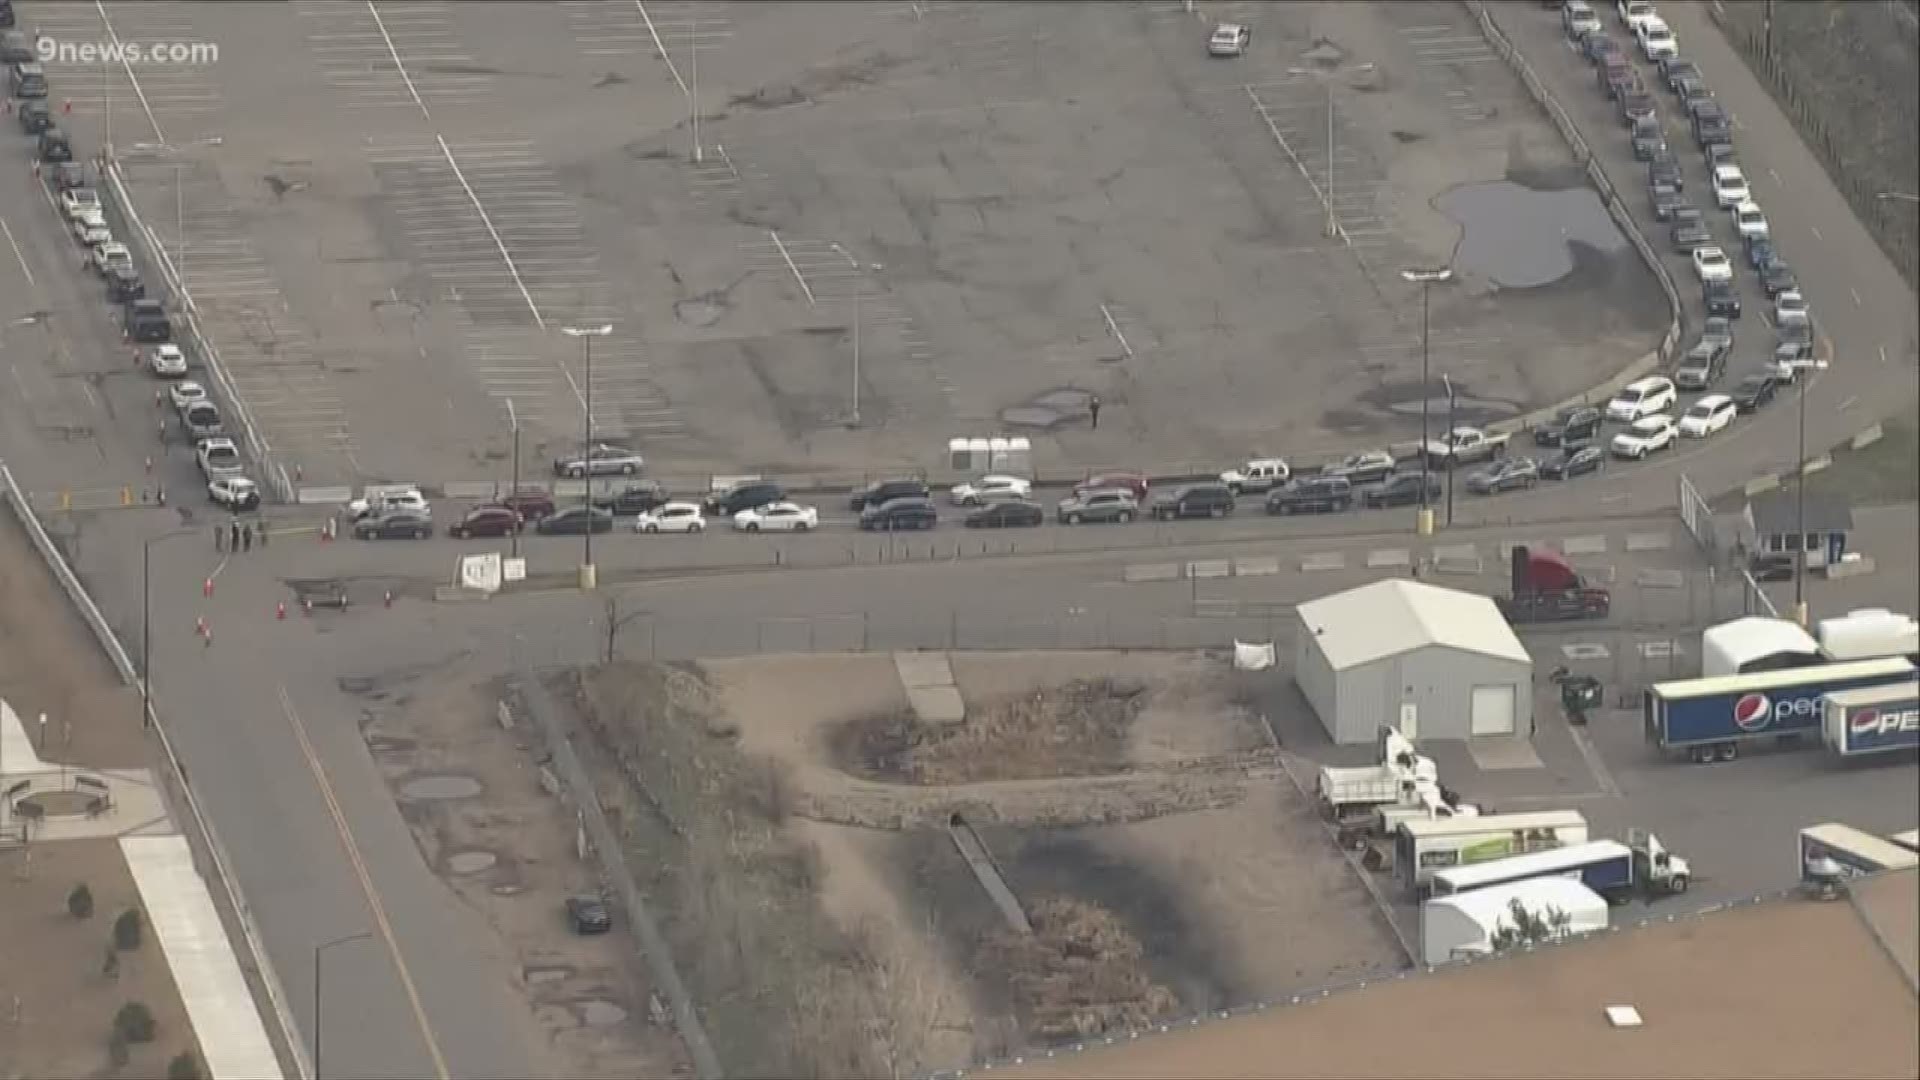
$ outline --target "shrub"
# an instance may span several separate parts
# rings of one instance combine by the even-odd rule
[[[152,1041],[156,1032],[156,1025],[150,1010],[142,1002],[135,1001],[124,1004],[116,1014],[113,1021],[113,1036],[128,1044],[146,1043]]]
[[[94,898],[88,885],[83,882],[75,886],[68,895],[66,903],[69,914],[76,920],[84,920],[90,918],[94,912]]]
[[[139,909],[129,908],[116,919],[113,928],[113,939],[117,947],[123,950],[131,951],[140,948],[143,936],[143,925]]]
[[[128,1063],[130,1056],[128,1045],[116,1031],[107,1038],[107,1052],[109,1061],[112,1067],[116,1069],[123,1067]]]
[[[197,1058],[192,1051],[183,1051],[175,1056],[169,1061],[166,1071],[166,1080],[201,1080],[202,1076]]]

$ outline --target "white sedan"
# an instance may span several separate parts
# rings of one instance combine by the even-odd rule
[[[1775,321],[1780,324],[1804,322],[1810,320],[1810,310],[1804,296],[1797,290],[1786,290],[1778,294],[1775,299]]]
[[[737,530],[750,532],[767,531],[785,531],[804,532],[817,527],[819,520],[818,509],[783,501],[740,511],[733,515],[733,527]]]
[[[699,533],[704,531],[705,521],[701,507],[698,503],[683,501],[670,501],[638,515],[635,520],[634,528],[637,533]]]
[[[148,358],[148,365],[151,372],[158,376],[171,378],[184,377],[188,370],[187,358],[177,344],[162,344],[154,347],[150,352]]]
[[[1617,9],[1621,20],[1629,31],[1637,35],[1641,24],[1658,16],[1655,5],[1649,0],[1618,0]]]
[[[1722,248],[1714,245],[1709,245],[1696,249],[1692,254],[1692,263],[1697,276],[1702,283],[1718,281],[1731,281],[1733,277],[1733,269],[1731,261]]]
[[[1244,54],[1250,42],[1250,30],[1241,24],[1221,23],[1215,26],[1208,38],[1208,54],[1214,57],[1237,57]]]
[[[1682,416],[1678,424],[1678,431],[1681,436],[1692,438],[1704,438],[1718,432],[1732,423],[1737,411],[1736,404],[1730,396],[1723,394],[1711,394],[1698,399]]]
[[[1609,446],[1615,456],[1633,459],[1640,459],[1655,451],[1672,448],[1677,434],[1673,419],[1664,413],[1638,419],[1629,428],[1615,436]]]
[[[975,480],[955,485],[950,492],[951,501],[956,505],[970,507],[981,506],[991,502],[1028,498],[1032,489],[1032,482],[1026,478],[1009,475],[992,474],[980,477]]]
[[[175,411],[181,411],[198,402],[208,400],[208,393],[202,385],[193,381],[183,381],[170,387],[168,393]]]
[[[113,242],[113,234],[105,222],[97,216],[90,218],[83,218],[75,221],[73,227],[75,238],[83,247],[94,248],[102,244]]]
[[[1729,164],[1715,167],[1712,172],[1712,184],[1716,205],[1722,209],[1730,210],[1744,202],[1751,201],[1750,188],[1742,170],[1738,166]]]
[[[115,267],[133,268],[133,260],[129,249],[122,243],[111,240],[93,246],[90,258],[93,268],[103,276]]]

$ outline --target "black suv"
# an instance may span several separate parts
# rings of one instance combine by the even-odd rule
[[[1234,495],[1227,485],[1219,483],[1199,483],[1181,487],[1171,492],[1155,497],[1149,512],[1158,520],[1199,517],[1223,517],[1231,514],[1235,507]]]
[[[653,509],[669,501],[670,497],[662,484],[656,480],[642,480],[624,484],[618,491],[603,492],[591,499],[593,505],[617,515],[636,515]]]
[[[123,328],[131,340],[142,343],[155,343],[166,342],[171,339],[171,323],[159,300],[139,299],[126,303],[123,316]]]
[[[1748,414],[1756,412],[1772,400],[1780,385],[1780,378],[1774,371],[1762,369],[1745,375],[1730,393],[1739,413]]]
[[[1702,289],[1702,297],[1704,309],[1709,316],[1736,319],[1742,315],[1742,304],[1738,293],[1731,281],[1718,280],[1704,283]]]
[[[1593,438],[1598,432],[1603,418],[1599,408],[1581,405],[1561,409],[1552,420],[1533,431],[1533,438],[1536,445],[1544,447],[1552,447],[1581,442]]]
[[[107,294],[110,300],[117,303],[122,303],[145,298],[144,284],[138,271],[129,266],[115,265],[108,270],[106,277]]]
[[[19,102],[16,107],[17,118],[22,131],[29,135],[37,135],[52,127],[53,123],[48,103],[44,99]]]
[[[908,496],[881,503],[868,505],[861,512],[858,526],[863,530],[878,531],[924,530],[934,528],[937,523],[937,508],[929,498]]]
[[[1264,503],[1268,514],[1282,514],[1343,511],[1351,507],[1354,497],[1352,483],[1345,476],[1317,476],[1297,479],[1270,493]]]
[[[66,135],[56,127],[50,124],[40,132],[38,143],[38,154],[40,162],[54,164],[72,161],[72,151]]]
[[[849,501],[850,508],[857,511],[901,498],[927,499],[931,497],[930,489],[924,481],[916,478],[895,478],[875,482],[853,494]]]
[[[1363,486],[1359,493],[1362,505],[1369,508],[1382,508],[1420,503],[1423,483],[1429,503],[1440,496],[1442,488],[1438,474],[1411,471],[1391,474],[1380,482]]]
[[[777,482],[762,480],[747,480],[738,482],[720,492],[710,495],[705,501],[705,508],[710,516],[721,516],[730,521],[735,514],[742,510],[753,509],[786,499],[786,492]]]
[[[1709,99],[1702,99],[1700,107],[1696,109],[1692,125],[1695,142],[1703,149],[1713,145],[1732,145],[1731,127],[1727,115],[1717,104]]]

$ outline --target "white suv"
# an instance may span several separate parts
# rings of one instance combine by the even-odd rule
[[[1677,392],[1672,380],[1656,376],[1641,379],[1621,389],[1608,404],[1605,411],[1609,420],[1631,423],[1645,417],[1658,414],[1673,406],[1677,399]]]
[[[1635,30],[1642,52],[1650,63],[1677,56],[1679,52],[1677,39],[1665,22],[1656,15],[1641,22]]]

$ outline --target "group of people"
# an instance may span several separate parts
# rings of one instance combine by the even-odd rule
[[[263,548],[268,544],[268,532],[263,521],[256,527],[254,522],[241,520],[236,517],[227,523],[213,527],[216,552],[227,553],[250,551],[257,535],[258,541]]]

